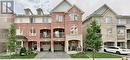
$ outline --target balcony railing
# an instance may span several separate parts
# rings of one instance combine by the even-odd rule
[[[53,34],[53,37],[56,38],[64,38],[65,37],[64,33],[60,33],[58,34]]]
[[[125,38],[125,34],[117,34],[117,39],[120,40],[124,40]]]
[[[51,34],[43,35],[45,34],[40,34],[40,38],[51,38]]]

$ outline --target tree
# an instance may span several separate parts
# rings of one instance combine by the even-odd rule
[[[98,52],[101,47],[102,43],[100,31],[100,27],[95,20],[90,23],[90,27],[88,27],[85,41],[84,40],[85,48],[90,49],[92,50],[93,54],[93,60],[94,60],[95,56],[95,53]]]
[[[12,24],[8,30],[7,37],[6,48],[7,46],[7,52],[9,52],[10,54],[10,58],[11,56],[12,51],[13,52],[15,52],[16,46],[16,33],[14,24]]]

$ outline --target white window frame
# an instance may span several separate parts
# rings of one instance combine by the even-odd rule
[[[118,19],[118,24],[126,24],[126,19]]]
[[[23,30],[19,27],[20,28],[16,29],[16,35],[23,35]]]
[[[72,21],[77,21],[78,19],[78,15],[75,13],[71,13],[69,16]]]
[[[56,16],[56,21],[58,22],[62,22],[63,18],[63,16],[57,15]]]
[[[108,16],[106,17],[105,18],[105,23],[109,24],[112,23],[112,17]]]
[[[42,21],[44,23],[49,23],[49,18],[45,17],[44,17]]]
[[[30,36],[36,36],[36,29],[35,29],[32,27],[30,31]],[[34,31],[35,31],[35,32],[34,33]]]
[[[35,18],[33,17],[30,18],[30,23],[36,23]]]

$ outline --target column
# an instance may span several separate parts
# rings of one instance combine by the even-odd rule
[[[21,41],[21,47],[25,47],[23,45],[23,41]]]
[[[83,51],[83,41],[81,39],[80,43],[81,47],[81,51]]]
[[[68,41],[65,41],[65,52],[68,52]]]
[[[117,46],[117,42],[118,41],[114,42],[114,46]]]
[[[40,52],[40,41],[37,41],[37,51]]]
[[[54,43],[55,42],[51,41],[51,51],[53,54],[54,50]]]
[[[123,44],[125,44],[125,48],[127,48],[127,41]]]

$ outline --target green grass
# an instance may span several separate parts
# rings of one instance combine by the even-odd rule
[[[82,52],[80,53],[75,54],[71,54],[69,55],[73,58],[92,58],[92,54],[94,53],[90,52]],[[122,57],[111,53],[96,53],[95,56],[95,58],[120,58]]]
[[[21,56],[18,54],[13,55],[12,54],[11,59],[29,59],[33,58],[38,54],[34,53],[36,54],[33,54],[25,56]],[[0,56],[0,59],[9,59],[9,56]]]

